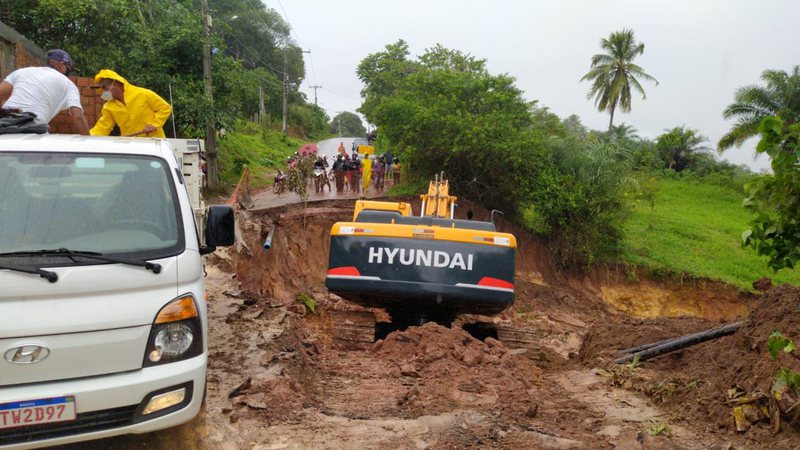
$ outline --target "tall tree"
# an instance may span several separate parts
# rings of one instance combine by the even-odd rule
[[[780,116],[785,123],[790,124],[800,122],[800,66],[794,66],[789,73],[778,70],[767,70],[762,73],[761,78],[767,86],[750,85],[741,87],[735,92],[735,101],[727,107],[722,115],[727,119],[735,118],[737,121],[730,131],[721,138],[718,144],[718,148],[720,152],[730,148],[735,145],[739,146],[746,140],[759,134],[759,125],[764,118],[771,116]]]
[[[711,152],[709,148],[702,145],[707,139],[694,130],[683,127],[676,127],[659,136],[656,145],[656,150],[664,163],[664,167],[672,169],[679,172],[685,169],[692,169],[700,154]]]
[[[346,111],[340,113],[333,117],[329,124],[330,130],[332,133],[336,133],[340,136],[366,136],[367,132],[359,116],[351,112]]]
[[[587,98],[595,97],[595,104],[599,111],[608,111],[610,115],[609,130],[613,127],[614,114],[617,108],[628,113],[631,109],[631,93],[632,89],[640,92],[644,101],[646,95],[639,79],[652,81],[657,85],[657,80],[647,73],[632,61],[644,52],[644,44],[636,41],[633,31],[625,28],[621,32],[612,32],[609,37],[601,39],[600,46],[606,53],[597,54],[592,57],[590,71],[583,76],[580,81],[589,81],[593,83]]]

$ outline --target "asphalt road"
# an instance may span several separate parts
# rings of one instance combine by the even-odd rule
[[[351,153],[351,148],[353,141],[357,138],[353,137],[337,137],[317,142],[318,150],[318,155],[327,155],[329,163],[331,163],[335,160],[337,153],[337,149],[341,143],[343,143],[348,154]]]

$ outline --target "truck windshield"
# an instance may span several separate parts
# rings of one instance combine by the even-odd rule
[[[59,248],[149,258],[174,254],[183,249],[182,237],[184,233],[181,225],[177,196],[168,165],[164,160],[155,157],[126,155],[23,152],[0,152],[0,253]]]

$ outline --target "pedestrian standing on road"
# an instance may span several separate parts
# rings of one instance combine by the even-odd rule
[[[386,168],[385,166],[386,172],[386,178],[388,179],[392,178],[393,180],[392,165],[394,161],[394,157],[391,151],[392,150],[388,150],[384,153],[384,157]]]
[[[347,154],[346,149],[342,141],[337,149],[338,153],[338,154],[343,156]]]
[[[367,155],[364,159],[362,166],[362,184],[363,192],[366,193],[369,187],[372,177],[372,167],[373,159],[374,155]]]
[[[400,162],[398,158],[394,157],[392,167],[392,174],[393,184],[396,184],[400,182],[401,176],[401,166]]]
[[[373,166],[373,173],[375,186],[377,191],[382,191],[383,189],[385,170],[384,156],[383,156],[377,160]]]
[[[352,178],[351,189],[355,192],[360,192],[360,187],[361,173],[362,165],[357,152],[353,152],[351,160],[352,171]]]
[[[71,119],[79,134],[88,135],[89,129],[80,100],[80,96],[77,86],[68,78],[68,74],[74,70],[74,62],[68,53],[59,49],[54,49],[47,52],[47,67],[30,67],[22,68],[10,73],[0,84],[0,108],[36,114],[33,123],[43,125],[42,129],[46,128],[51,120],[62,110],[68,110]]]
[[[95,77],[95,87],[103,90],[101,96],[105,102],[102,109],[101,117],[90,131],[92,135],[106,136],[111,133],[115,125],[119,127],[121,135],[126,136],[153,137],[165,138],[163,126],[172,111],[172,106],[156,93],[148,89],[132,85],[124,78],[112,70],[102,69]]]
[[[337,192],[342,192],[344,189],[344,159],[342,155],[338,154],[336,159],[333,164],[332,169],[334,175]]]

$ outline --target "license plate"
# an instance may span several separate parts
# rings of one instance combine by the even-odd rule
[[[54,398],[33,400],[0,404],[0,429],[36,425],[40,424],[76,420],[76,414],[75,400],[74,396],[67,396]]]

